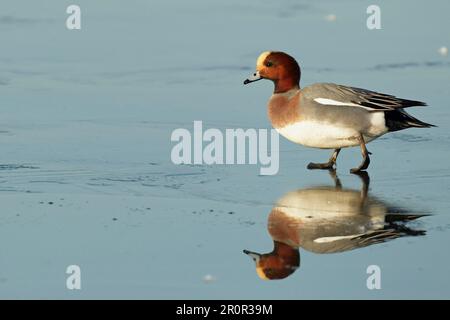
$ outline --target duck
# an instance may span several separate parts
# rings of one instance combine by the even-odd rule
[[[274,84],[274,91],[268,102],[268,114],[271,124],[278,133],[292,142],[313,148],[328,149],[333,149],[332,155],[326,163],[309,163],[307,169],[330,169],[335,168],[338,155],[342,148],[355,147],[359,146],[361,150],[362,160],[359,166],[351,169],[351,174],[366,170],[370,163],[370,153],[367,149],[366,144],[388,133],[411,128],[429,128],[435,125],[424,122],[410,115],[403,109],[418,106],[426,106],[426,102],[399,98],[395,96],[365,89],[331,83],[318,83],[302,88],[300,87],[301,69],[295,58],[286,53],[278,51],[265,51],[258,56],[256,64],[256,71],[244,81],[245,85],[264,79],[271,80]]]
[[[287,192],[276,202],[268,216],[267,229],[273,241],[273,250],[263,254],[248,250],[242,251],[254,260],[257,274],[262,280],[278,280],[286,278],[294,273],[300,266],[300,249],[317,254],[335,254],[358,249],[389,241],[406,236],[422,236],[426,234],[425,230],[413,229],[407,226],[409,222],[426,216],[429,214],[413,212],[406,208],[400,208],[369,194],[368,190],[370,179],[366,171],[359,175],[362,181],[361,190],[344,188],[335,172],[330,171],[335,182],[334,186],[327,185],[308,187]]]

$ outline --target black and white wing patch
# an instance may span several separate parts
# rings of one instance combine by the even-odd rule
[[[328,83],[321,84],[316,84],[310,87],[314,93],[312,98],[317,103],[325,105],[348,106],[360,107],[370,111],[390,111],[398,109],[419,106],[426,106],[426,103],[419,101],[403,99],[390,95],[364,89]]]

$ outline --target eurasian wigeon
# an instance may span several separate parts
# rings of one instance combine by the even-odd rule
[[[368,194],[368,186],[369,180],[366,172],[359,173],[363,181],[362,190],[344,189],[333,171],[335,186],[326,186],[301,189],[286,193],[276,204],[268,216],[268,231],[274,243],[274,250],[265,254],[244,250],[256,263],[256,271],[259,277],[265,280],[283,279],[293,273],[300,265],[300,255],[299,248],[318,254],[324,254],[344,252],[388,241],[399,237],[423,235],[426,231],[409,229],[405,224],[409,221],[417,219],[425,215],[412,213],[408,210],[397,209],[393,213],[390,205]]]
[[[390,95],[353,87],[329,83],[319,83],[300,89],[301,70],[295,59],[284,52],[267,51],[262,53],[257,60],[255,73],[243,82],[246,84],[263,79],[273,80],[275,87],[268,104],[268,114],[273,127],[283,136],[296,143],[310,147],[335,150],[327,163],[309,163],[308,169],[329,169],[333,168],[341,148],[356,146],[360,146],[363,159],[362,163],[356,168],[351,169],[352,174],[367,169],[370,163],[369,152],[366,147],[367,143],[387,133],[413,127],[420,128],[426,128],[434,126],[421,121],[408,114],[403,108],[427,105],[423,102],[403,99]]]

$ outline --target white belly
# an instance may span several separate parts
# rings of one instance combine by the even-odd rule
[[[362,132],[365,141],[367,143],[384,134],[388,131],[387,127],[385,125],[384,113],[380,112],[370,114],[370,126],[366,131],[360,132],[354,128],[341,126],[336,125],[328,122],[310,121],[302,121],[280,128],[276,128],[279,134],[280,134],[289,140],[309,147],[322,148],[341,148],[360,145],[357,139]]]
[[[322,122],[303,121],[286,126],[282,128],[275,128],[279,133],[287,139],[296,143],[311,147],[320,148],[338,148],[358,145],[359,143],[356,139],[359,134],[356,130],[349,128],[339,127],[328,123]]]

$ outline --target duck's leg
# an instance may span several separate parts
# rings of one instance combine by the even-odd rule
[[[336,163],[336,160],[341,149],[339,148],[340,149],[335,149],[332,155],[327,163],[309,163],[307,167],[309,169],[332,169]]]
[[[353,168],[349,171],[352,173],[357,173],[363,170],[367,169],[370,163],[370,159],[369,154],[371,153],[367,150],[363,136],[360,134],[358,138],[357,138],[360,145],[363,160],[360,165],[356,168]]]

